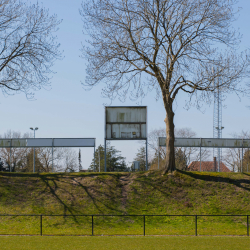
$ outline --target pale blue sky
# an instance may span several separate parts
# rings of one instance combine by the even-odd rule
[[[27,100],[24,94],[20,94],[11,96],[4,96],[0,92],[0,135],[8,130],[19,131],[22,133],[29,131],[29,127],[33,126],[40,127],[36,133],[36,137],[46,138],[57,137],[96,137],[97,141],[97,145],[103,144],[104,138],[104,104],[110,104],[109,100],[101,97],[101,86],[96,87],[90,91],[86,91],[82,88],[81,83],[85,78],[86,61],[79,57],[80,55],[81,42],[84,42],[85,38],[82,33],[82,24],[79,10],[82,0],[43,0],[43,5],[49,9],[51,14],[56,13],[59,19],[63,19],[57,34],[63,53],[64,59],[56,62],[53,68],[56,73],[51,80],[51,88],[49,91],[43,89],[35,93],[35,100],[31,101]],[[187,111],[184,109],[185,95],[179,95],[175,111],[175,124],[176,128],[188,127],[197,133],[198,137],[213,137],[213,107],[204,106],[205,112],[203,113],[194,108]],[[249,130],[250,120],[250,111],[247,107],[250,103],[250,99],[242,98],[241,102],[237,96],[229,96],[224,103],[227,107],[223,109],[223,137],[231,137],[232,133],[244,130]],[[142,100],[139,104],[144,106],[148,106],[148,131],[158,128],[164,127],[165,111],[161,100],[156,102],[154,93],[150,93],[146,98]],[[249,13],[250,7],[250,1],[246,0],[240,0],[238,5],[242,7],[240,15],[235,25],[243,35],[241,50],[249,48],[250,37],[249,33],[250,17]],[[112,144],[118,148],[127,159],[127,162],[132,160],[140,146],[139,143],[132,141],[127,142],[121,141]],[[88,167],[92,158],[92,149],[83,148],[82,151],[82,159],[84,169]],[[138,102],[133,102],[128,99],[125,103],[115,100],[111,105],[136,105]],[[32,4],[38,0],[32,0]]]

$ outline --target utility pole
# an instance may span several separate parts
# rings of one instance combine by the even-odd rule
[[[222,125],[222,106],[221,89],[220,85],[221,86],[223,82],[223,79],[219,78],[217,81],[217,83],[213,82],[214,89],[214,103],[213,122],[213,138],[222,138],[222,131],[224,128]],[[217,171],[220,172],[220,164],[222,161],[222,149],[220,148],[215,149],[214,147],[213,152],[213,157],[216,157],[218,164],[218,166]],[[214,72],[214,69],[211,70]]]
[[[99,173],[100,171],[100,146],[98,151],[99,161]]]

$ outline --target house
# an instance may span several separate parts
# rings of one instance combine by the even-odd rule
[[[217,172],[218,170],[218,162],[216,161],[216,157],[214,157],[214,161],[195,161],[191,162],[187,168],[188,171],[200,171],[201,168],[201,171],[205,171],[212,172],[210,171]],[[220,162],[220,172],[231,172],[225,165],[223,162]]]

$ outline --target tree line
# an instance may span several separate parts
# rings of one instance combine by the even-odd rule
[[[53,166],[53,171],[58,172],[78,172],[81,167],[79,157],[79,155],[77,159],[77,152],[69,148],[53,148],[53,159],[52,156],[52,148],[35,148],[35,164],[36,172],[51,172]],[[34,152],[33,148],[0,148],[0,171],[7,170],[13,172],[33,172],[34,156]],[[24,133],[23,135],[19,132],[9,131],[0,136],[0,138],[32,138],[31,133]]]
[[[35,148],[35,162],[36,172],[51,172],[53,167],[53,172],[78,172],[82,170],[81,149],[77,154],[77,151],[70,148],[54,148],[52,160],[52,148]],[[34,150],[30,148],[12,148],[10,153],[10,148],[0,148],[0,171],[9,171],[11,167],[11,172],[33,172],[34,156]],[[235,148],[223,150],[222,162],[233,172],[245,172],[250,171],[250,149]],[[165,129],[155,129],[150,132],[148,136],[148,169],[158,169],[158,160],[159,162],[159,168],[164,170],[165,162],[165,152],[164,148],[158,148],[158,137],[166,137]],[[108,142],[107,143],[106,154],[107,172],[122,172],[135,171],[133,164],[126,163],[126,158],[122,156],[121,152]],[[188,165],[193,161],[200,161],[200,148],[184,147],[175,147],[175,154],[176,168],[180,170],[187,170]],[[99,145],[96,150],[93,158],[87,171],[104,172],[104,145]],[[140,165],[138,171],[146,171],[146,149],[144,145],[141,145],[138,150],[133,159],[133,161],[139,161]],[[22,136],[20,132],[9,131],[0,137],[1,138],[32,138],[31,134],[25,132]],[[184,137],[189,138],[196,137],[196,133],[187,127],[182,129],[177,129],[175,133],[180,137]],[[212,154],[211,149],[206,148],[202,148],[201,155],[201,161],[207,161],[212,159]],[[233,134],[233,138],[250,139],[250,133],[242,131],[240,134]]]
[[[187,168],[192,161],[213,161],[213,155],[212,148],[201,148],[201,157],[200,154],[200,148],[188,147],[175,147],[175,159],[176,169],[183,170],[188,170]],[[228,148],[222,150],[221,162],[222,162],[228,167],[230,171],[235,172],[250,172],[250,149],[246,148]],[[166,137],[165,129],[155,129],[149,133],[149,147],[151,150],[151,169],[158,169],[158,153],[159,155],[159,165],[160,169],[164,169],[165,163],[165,152],[164,148],[158,148],[157,139],[159,137]],[[184,128],[182,129],[176,129],[175,134],[179,137],[189,138],[193,138],[197,137],[195,132],[188,128]],[[234,138],[246,139],[250,139],[250,133],[245,131],[240,132],[242,133],[233,133],[232,136]]]

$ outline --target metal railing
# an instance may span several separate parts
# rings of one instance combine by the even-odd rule
[[[72,235],[92,235],[90,236],[107,235],[105,234],[95,234],[94,230],[95,228],[95,220],[99,217],[131,217],[138,218],[138,217],[142,219],[142,229],[141,234],[132,234],[135,235],[144,235],[142,236],[151,235],[153,234],[146,234],[146,218],[159,217],[193,217],[194,221],[194,226],[193,230],[194,230],[192,235],[194,236],[198,236],[198,226],[199,218],[212,217],[239,217],[244,218],[245,216],[246,231],[244,232],[246,232],[245,236],[249,236],[249,217],[250,215],[144,215],[146,214],[138,215],[97,215],[99,214],[93,215],[45,215],[41,214],[37,215],[32,215],[28,214],[24,215],[19,215],[21,214],[16,215],[4,214],[5,215],[0,215],[0,231],[0,235],[41,235],[39,236],[48,235],[65,235],[63,234],[44,234],[43,232],[46,227],[44,227],[43,222],[46,217],[61,217],[65,219],[65,218],[70,217],[75,219],[78,217],[83,217],[91,219],[89,221],[91,225],[91,226],[88,228],[92,230],[87,234],[69,234]],[[16,218],[25,217],[25,220],[27,217],[38,218],[39,223],[38,221],[37,230],[39,226],[39,233],[34,234],[32,233],[19,233],[19,234],[11,232],[9,233],[2,233],[3,224],[6,224],[1,221],[4,218],[8,218],[12,217]],[[168,234],[159,234],[162,235],[170,235]],[[122,235],[120,234],[112,234],[115,235]],[[242,237],[242,234],[238,235]],[[9,221],[8,220],[7,225],[9,223]],[[103,225],[105,226],[105,222]],[[111,234],[106,234],[109,235]],[[129,234],[124,234],[127,235]]]

